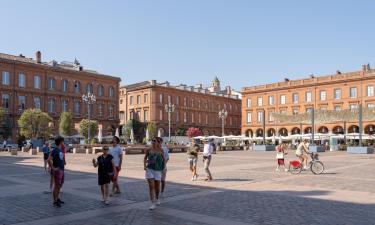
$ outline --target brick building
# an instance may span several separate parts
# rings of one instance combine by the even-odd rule
[[[172,86],[167,82],[158,84],[155,80],[142,82],[121,87],[120,90],[120,123],[124,124],[130,119],[138,118],[141,122],[154,122],[157,126],[163,136],[168,136],[168,114],[165,110],[165,105],[169,102],[175,105],[175,110],[171,116],[171,135],[175,135],[176,128],[200,127],[206,135],[221,135],[222,123],[218,115],[219,110],[225,108],[228,113],[225,124],[225,130],[226,134],[240,134],[241,118],[241,102],[239,93],[237,93],[228,86],[222,91],[219,80],[216,77],[209,88],[204,88],[202,84],[194,86],[188,86],[184,85]]]
[[[13,139],[15,139],[18,133],[18,129],[17,120],[25,109],[32,108],[38,108],[47,113],[53,118],[54,122],[55,133],[58,133],[58,120],[61,112],[67,111],[72,113],[74,118],[75,127],[77,130],[79,122],[84,118],[87,118],[87,105],[82,102],[82,95],[88,92],[93,93],[97,98],[96,104],[92,106],[91,114],[91,118],[98,121],[104,132],[111,127],[117,127],[119,122],[118,115],[118,104],[119,100],[118,91],[120,78],[101,74],[91,70],[85,70],[76,59],[74,63],[64,62],[58,63],[54,60],[50,62],[42,62],[41,52],[37,51],[35,59],[5,54],[0,54],[0,71],[1,75],[0,92],[0,105],[11,119],[13,130]]]
[[[338,71],[333,75],[316,77],[311,74],[310,78],[298,80],[290,80],[286,79],[282,82],[268,84],[250,87],[246,87],[242,89],[242,134],[249,136],[263,136],[263,124],[262,120],[264,112],[266,127],[266,138],[275,135],[287,136],[293,134],[302,134],[311,133],[312,128],[310,124],[302,124],[280,123],[273,118],[272,114],[276,112],[290,115],[297,114],[303,114],[313,109],[318,110],[330,110],[357,109],[360,103],[364,107],[373,108],[375,104],[374,87],[375,89],[375,70],[371,69],[369,65],[364,65],[361,71],[342,73]],[[340,134],[347,133],[359,133],[358,121],[346,121],[348,122],[321,124],[315,124],[315,132]],[[364,121],[363,125],[364,133],[371,134],[375,133],[375,121]]]

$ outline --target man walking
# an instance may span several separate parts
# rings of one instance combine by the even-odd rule
[[[113,164],[114,162],[115,169],[112,181],[113,185],[112,189],[112,193],[109,195],[112,196],[116,194],[121,194],[120,188],[119,187],[118,180],[119,172],[120,172],[123,159],[123,152],[119,144],[120,140],[119,137],[115,136],[114,135],[112,142],[113,146],[109,149],[109,154],[112,155],[113,159]]]
[[[193,181],[197,180],[198,176],[197,171],[198,154],[200,150],[200,149],[199,145],[196,144],[195,139],[193,139],[191,140],[191,144],[189,147],[187,151],[189,166],[190,164],[190,170],[192,174],[192,176],[191,180]]]
[[[60,208],[62,203],[63,205],[64,203],[60,198],[60,191],[62,186],[64,182],[64,155],[61,149],[64,143],[64,138],[58,135],[55,139],[55,143],[56,147],[54,147],[48,158],[48,163],[52,171],[54,178],[53,200],[53,206],[56,207]]]
[[[213,147],[212,146],[208,141],[206,138],[204,141],[203,158],[204,165],[204,169],[206,173],[206,177],[205,181],[210,181],[212,180],[212,176],[209,168],[212,156],[213,151]]]

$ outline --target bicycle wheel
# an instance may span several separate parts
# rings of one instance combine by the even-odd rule
[[[290,173],[296,175],[294,174],[298,174],[301,173],[302,169],[302,166],[295,167],[291,165],[289,165],[289,171]]]
[[[322,162],[318,161],[314,161],[311,166],[311,169],[312,173],[316,174],[317,175],[323,173],[324,169],[324,166]]]

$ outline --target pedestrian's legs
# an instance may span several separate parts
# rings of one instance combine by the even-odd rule
[[[106,199],[105,194],[105,185],[100,185],[102,200],[103,201],[107,200]]]
[[[104,201],[107,202],[108,200],[109,192],[108,188],[109,190],[109,184],[107,183],[103,185],[104,187],[104,191],[103,195],[104,197]]]
[[[212,177],[209,169],[211,158],[212,157],[208,157],[204,159],[204,167],[206,174],[206,179],[208,180],[212,180]]]
[[[44,165],[45,173],[47,173],[47,160],[44,160]]]
[[[54,178],[53,174],[50,174],[50,190],[52,193],[53,189]]]
[[[54,202],[57,202],[58,198],[59,200],[59,195],[61,186],[56,184],[54,186],[53,194],[53,198]]]
[[[149,186],[149,193],[150,201],[153,203],[155,203],[155,184],[154,179],[147,179]]]
[[[159,199],[160,187],[160,181],[154,180],[155,195],[155,199]]]

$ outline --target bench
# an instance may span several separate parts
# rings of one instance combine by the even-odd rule
[[[73,148],[73,154],[79,154],[77,153],[84,154],[90,154],[90,149],[86,148],[88,149],[82,148]]]

